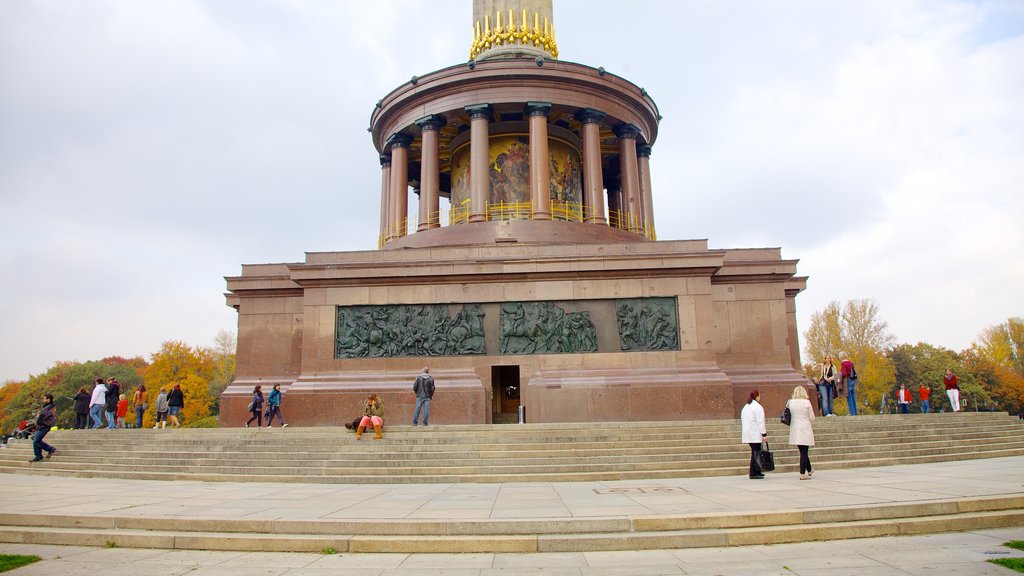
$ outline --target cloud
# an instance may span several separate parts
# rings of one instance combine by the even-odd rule
[[[237,320],[223,302],[224,276],[238,274],[242,263],[301,261],[305,251],[368,250],[377,245],[380,171],[367,128],[374,103],[411,77],[465,61],[471,37],[471,8],[463,0],[358,2],[56,1],[0,3],[0,215],[0,273],[5,278],[0,305],[0,380],[43,371],[56,360],[149,354],[170,338],[202,346]],[[962,348],[984,327],[1024,313],[1021,221],[1024,77],[1024,6],[1003,2],[637,2],[557,0],[555,14],[561,58],[607,69],[649,90],[664,117],[652,159],[657,230],[661,239],[708,238],[713,247],[781,246],[811,280],[797,302],[801,323],[830,300],[875,297],[898,339]]]

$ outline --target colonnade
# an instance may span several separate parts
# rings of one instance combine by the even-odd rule
[[[581,109],[574,116],[581,123],[583,221],[590,224],[605,225],[632,231],[655,240],[650,171],[651,146],[636,143],[641,131],[631,123],[614,126],[619,158],[619,178],[609,180],[607,194],[608,218],[605,209],[605,181],[602,171],[600,126],[606,115],[598,110]],[[407,235],[409,227],[407,220],[409,187],[408,161],[413,136],[400,132],[390,136],[380,157],[382,174],[381,191],[380,247],[390,241]],[[529,168],[532,220],[552,220],[552,209],[549,187],[550,177],[548,125],[552,104],[545,102],[527,102],[524,111],[529,127]],[[444,115],[430,115],[414,122],[421,131],[422,149],[418,217],[415,231],[420,232],[440,227],[440,132],[446,121]],[[482,222],[488,220],[488,202],[490,197],[489,128],[492,117],[490,104],[480,104],[464,107],[470,119],[470,192],[468,222]]]

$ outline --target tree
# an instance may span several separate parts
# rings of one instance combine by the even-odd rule
[[[214,362],[214,370],[209,386],[209,395],[211,399],[210,409],[212,413],[219,413],[219,403],[220,395],[234,379],[236,363],[236,341],[235,332],[228,330],[221,330],[215,338],[214,344],[209,350]]]
[[[970,370],[964,368],[959,355],[954,351],[924,343],[914,345],[902,344],[893,348],[888,355],[895,368],[895,379],[892,394],[900,383],[905,384],[914,396],[918,397],[918,387],[923,384],[931,389],[931,406],[933,411],[951,411],[942,381],[945,370],[950,368],[959,375],[962,389],[965,393],[974,386],[974,377]]]
[[[896,341],[889,333],[887,323],[881,319],[879,306],[871,299],[849,300],[842,307],[838,301],[831,302],[822,310],[812,314],[810,325],[804,334],[805,356],[811,360],[805,367],[806,374],[816,379],[820,372],[820,364],[826,356],[832,356],[837,366],[844,357],[854,361],[858,374],[858,385],[857,394],[858,404],[866,407],[865,412],[870,413],[877,412],[884,393],[891,397],[889,393],[895,381],[895,371],[885,353]],[[846,403],[838,398],[835,404],[837,414],[846,413]]]
[[[144,377],[148,392],[150,405],[144,420],[144,427],[155,421],[155,399],[161,387],[169,392],[174,385],[180,385],[185,398],[185,405],[180,419],[194,420],[208,416],[210,412],[209,384],[214,374],[214,360],[209,351],[202,348],[193,348],[179,341],[169,341],[163,343],[160,350],[152,355],[150,365],[146,368]]]
[[[1018,414],[1024,412],[1024,318],[1011,318],[1005,323],[986,328],[969,350],[964,352],[964,360],[977,375],[979,383],[991,397],[994,406],[999,409]]]
[[[77,362],[58,362],[43,374],[31,377],[12,398],[7,408],[7,416],[4,420],[2,428],[6,431],[22,420],[32,418],[39,408],[41,396],[46,392],[53,394],[57,413],[57,427],[68,428],[73,426],[75,418],[73,398],[81,387],[85,387],[91,393],[94,381],[99,378],[115,377],[122,386],[122,392],[129,398],[142,379],[132,363],[109,359],[101,361]]]

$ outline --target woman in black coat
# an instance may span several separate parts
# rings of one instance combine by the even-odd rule
[[[75,422],[74,429],[84,429],[88,428],[91,394],[85,386],[82,386],[77,394],[72,398],[74,402]]]

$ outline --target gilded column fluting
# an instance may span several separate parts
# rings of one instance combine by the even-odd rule
[[[550,168],[548,137],[548,118],[552,107],[551,103],[528,102],[525,111],[529,118],[530,168],[530,183],[533,219],[538,220],[551,220],[550,184],[551,174]]]
[[[379,156],[381,168],[381,198],[380,221],[380,234],[378,243],[378,247],[383,247],[388,238],[390,195],[390,179],[391,159],[389,154],[382,154]]]
[[[653,148],[649,145],[642,145],[637,147],[638,153],[638,164],[639,180],[641,191],[640,197],[643,217],[644,232],[647,237],[652,240],[656,240],[652,199],[652,191],[650,165],[650,156]]]
[[[591,109],[583,109],[576,113],[576,119],[581,122],[581,136],[583,148],[583,183],[584,221],[592,223],[603,224],[607,223],[604,209],[603,184],[600,143],[600,122],[606,117],[604,113]]]
[[[488,202],[490,198],[489,133],[489,124],[491,116],[489,104],[466,106],[465,110],[470,114],[470,210],[468,222],[486,222]]]
[[[421,129],[422,144],[419,207],[417,232],[439,227],[439,203],[440,181],[439,152],[440,130],[446,123],[446,119],[442,116],[432,114],[415,122]]]
[[[636,144],[636,139],[640,132],[638,128],[630,124],[624,124],[615,127],[615,133],[618,138],[620,161],[620,177],[623,205],[622,210],[624,222],[622,227],[636,232],[642,232],[642,215],[640,211],[638,166]]]
[[[390,193],[390,219],[388,239],[400,238],[407,235],[408,227],[407,221],[408,209],[408,149],[413,137],[397,132],[388,139],[387,144],[391,151]]]

